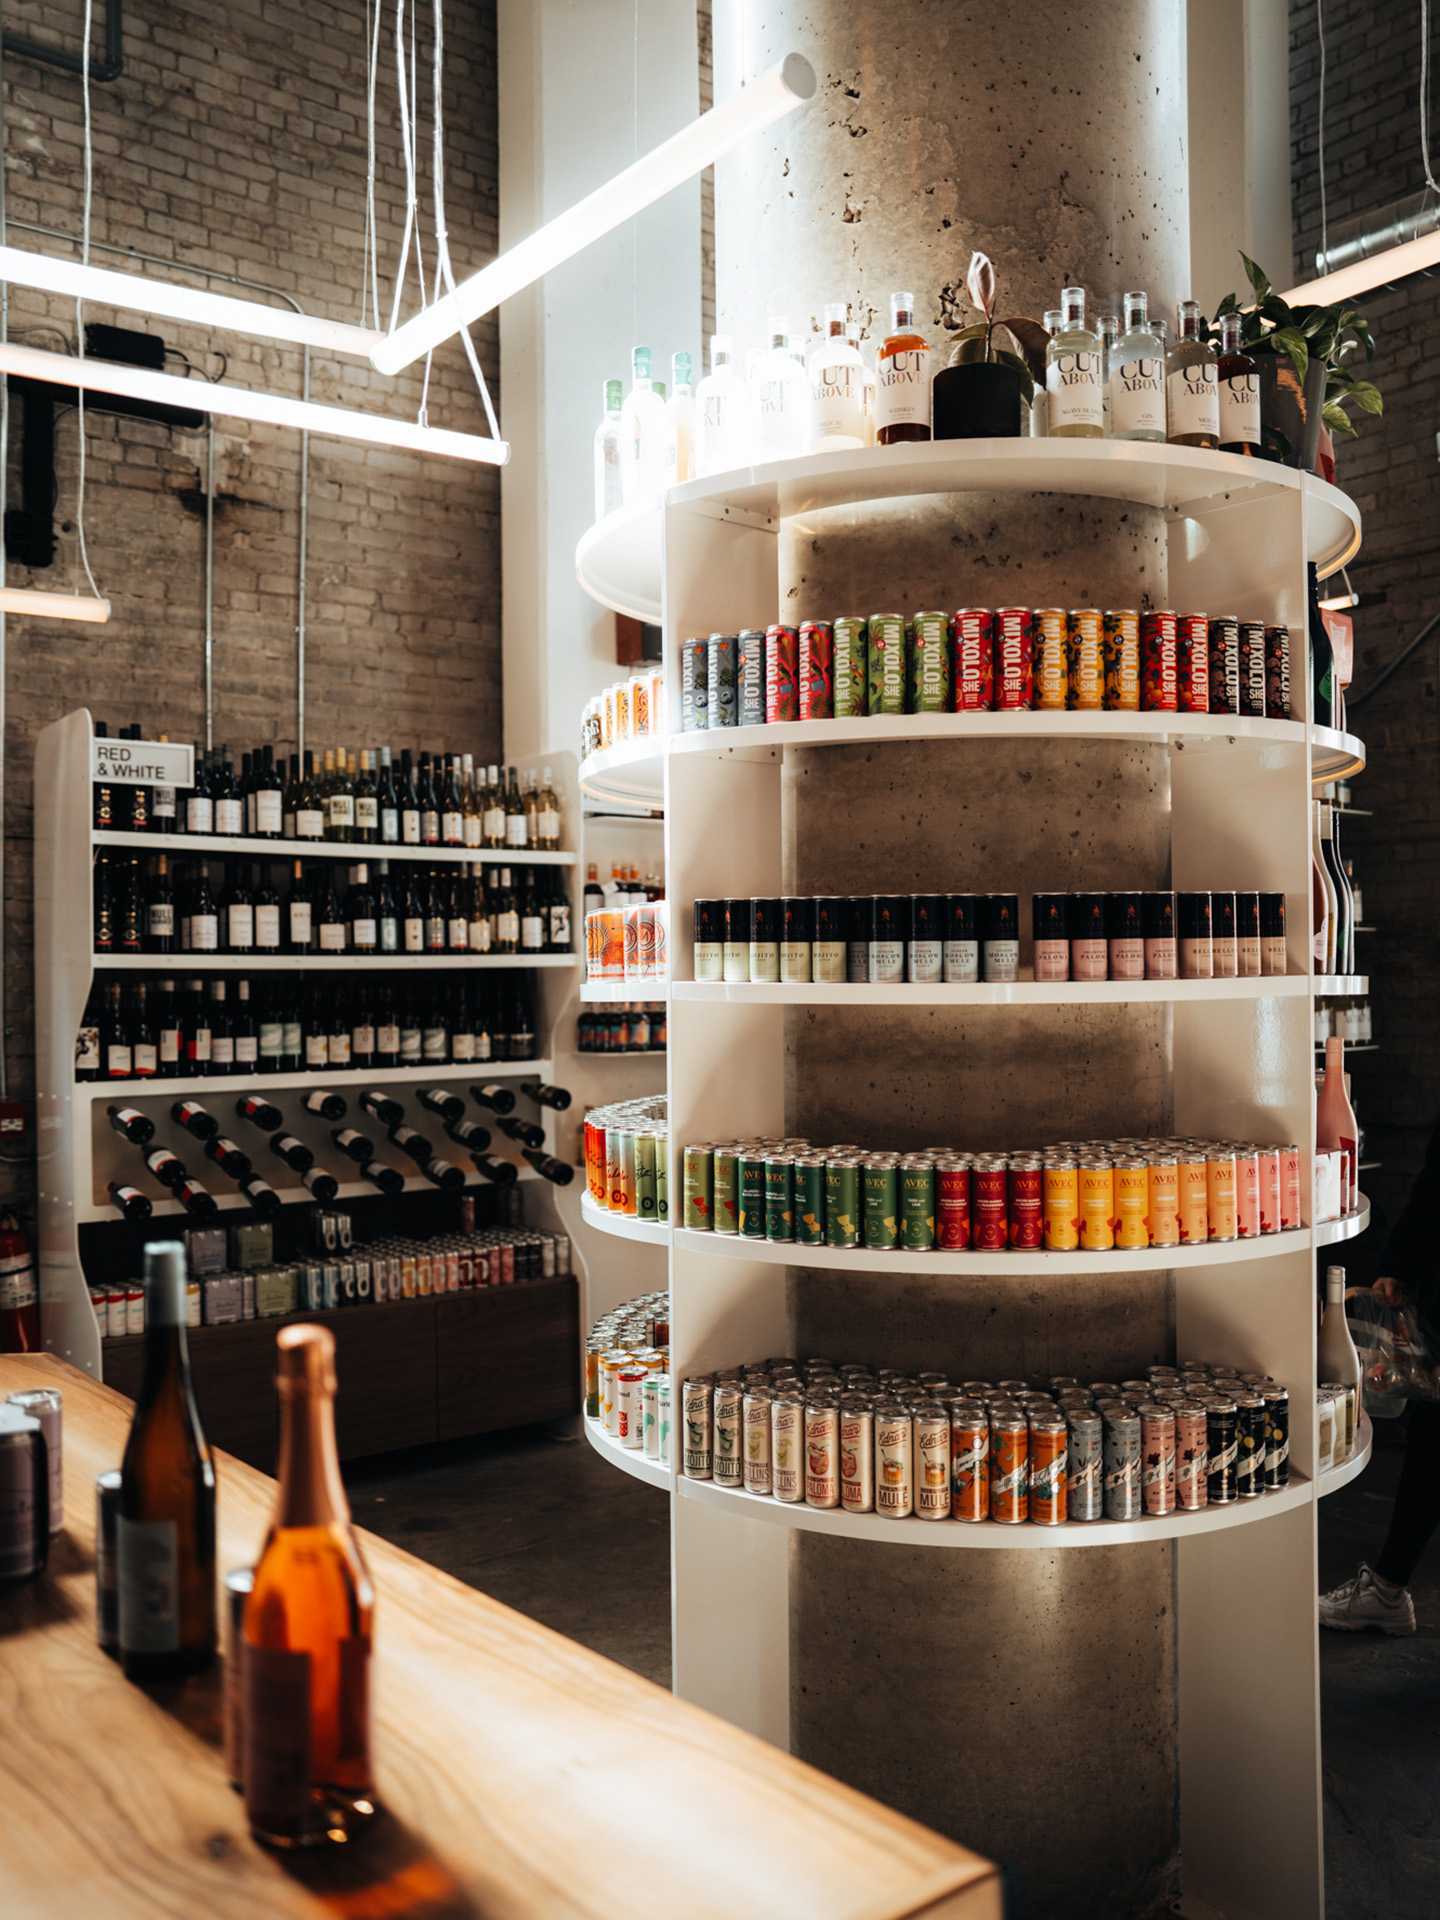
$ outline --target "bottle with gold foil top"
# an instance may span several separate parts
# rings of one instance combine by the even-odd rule
[[[334,1338],[327,1328],[290,1324],[277,1333],[277,1380],[282,1422],[277,1504],[244,1611],[242,1668],[244,1787],[249,1824],[258,1838],[283,1848],[346,1840],[362,1830],[376,1813],[370,1758],[369,1700],[374,1591],[353,1530],[339,1469],[334,1426]]]

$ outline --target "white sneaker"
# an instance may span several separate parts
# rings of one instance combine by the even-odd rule
[[[1319,1598],[1319,1624],[1334,1630],[1354,1632],[1372,1629],[1391,1635],[1407,1635],[1416,1632],[1414,1606],[1408,1588],[1392,1589],[1388,1594],[1382,1590],[1371,1568],[1362,1562],[1358,1574]]]

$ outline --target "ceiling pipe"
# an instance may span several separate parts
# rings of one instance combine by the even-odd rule
[[[90,60],[89,74],[91,81],[109,83],[118,80],[124,69],[123,46],[123,0],[106,0],[105,19],[105,58],[101,61]],[[24,60],[48,66],[79,77],[83,71],[83,56],[37,43],[7,31],[3,35],[4,50]]]

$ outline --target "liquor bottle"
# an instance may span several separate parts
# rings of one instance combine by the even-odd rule
[[[338,1122],[346,1116],[347,1104],[342,1096],[322,1089],[314,1089],[306,1094],[303,1104],[306,1110],[331,1122]]]
[[[170,1110],[172,1120],[198,1140],[205,1142],[214,1139],[219,1132],[218,1123],[208,1111],[193,1100],[174,1101]]]
[[[143,1147],[153,1139],[155,1128],[153,1119],[134,1107],[107,1105],[107,1116],[113,1129],[132,1144]]]
[[[236,984],[236,995],[230,1023],[234,1054],[233,1072],[252,1078],[258,1070],[258,1020],[251,1000],[249,980],[242,978]]]
[[[93,873],[93,946],[96,954],[107,954],[117,950],[117,937],[114,889],[109,855],[102,851],[96,855]]]
[[[404,749],[401,754],[400,769],[396,787],[396,802],[399,819],[401,844],[418,846],[421,842],[421,823],[418,799],[412,770],[410,749]]]
[[[471,1156],[477,1171],[491,1183],[502,1187],[514,1185],[518,1177],[518,1170],[514,1163],[486,1154],[476,1153]]]
[[[632,387],[622,403],[619,427],[621,496],[625,507],[656,506],[661,501],[666,483],[666,406],[654,388],[651,377],[651,353],[649,347],[637,346],[632,350]],[[699,450],[704,440],[703,407],[704,381],[697,397],[697,470],[700,474],[708,471],[699,461]]]
[[[131,1071],[134,1078],[154,1079],[158,1073],[158,1044],[149,1008],[147,991],[144,981],[134,984],[130,994],[130,1010],[127,1023],[131,1052]]]
[[[214,806],[214,831],[218,836],[240,837],[244,831],[243,804],[238,788],[228,747],[222,744],[212,786]]]
[[[1103,406],[1103,428],[1105,437],[1110,437],[1112,433],[1113,410],[1109,379],[1114,347],[1119,333],[1119,320],[1114,311],[1106,309],[1096,316],[1095,329],[1100,341]]]
[[[316,774],[313,750],[307,749],[304,754],[304,775],[297,797],[295,815],[295,836],[298,841],[319,841],[325,837],[325,811],[319,782]]]
[[[392,1196],[404,1190],[405,1176],[398,1170],[376,1159],[359,1168],[361,1177],[387,1196]]]
[[[420,825],[420,845],[427,847],[436,847],[440,844],[441,828],[440,802],[436,789],[436,776],[439,766],[432,766],[430,753],[422,752],[419,759],[416,794]]]
[[[593,437],[594,514],[597,523],[622,505],[621,461],[620,456],[623,395],[623,380],[607,380],[603,383],[602,417]]]
[[[356,822],[355,805],[355,784],[350,776],[345,749],[335,749],[335,772],[327,790],[325,806],[326,818],[325,839],[330,842],[347,843],[354,839]]]
[[[1322,843],[1322,801],[1312,801],[1312,840],[1313,972],[1333,975],[1337,940],[1338,902]]]
[[[339,1182],[333,1174],[317,1165],[300,1174],[301,1183],[309,1192],[314,1200],[323,1205],[332,1202],[339,1193]]]
[[[375,1063],[376,1035],[371,992],[369,986],[361,983],[350,998],[350,1059],[352,1070],[372,1069]]]
[[[1317,1344],[1317,1384],[1340,1383],[1346,1390],[1343,1440],[1337,1423],[1335,1462],[1349,1457],[1357,1441],[1363,1400],[1363,1381],[1361,1364],[1348,1324],[1345,1308],[1345,1269],[1337,1264],[1325,1268],[1325,1300]]]
[[[280,897],[266,866],[252,871],[251,888],[254,919],[255,949],[259,954],[278,955],[283,949],[281,933],[282,915]]]
[[[846,339],[861,360],[861,407],[865,446],[876,445],[875,438],[878,382],[876,371],[862,344],[859,322],[852,320],[847,322]]]
[[[1321,1150],[1341,1150],[1344,1161],[1342,1180],[1342,1212],[1348,1214],[1358,1206],[1358,1126],[1345,1084],[1343,1037],[1332,1034],[1325,1041],[1325,1069],[1316,1109],[1316,1142]]]
[[[251,1206],[261,1218],[272,1218],[280,1212],[283,1204],[278,1193],[262,1178],[252,1175],[239,1183]]]
[[[158,1182],[177,1193],[189,1177],[183,1162],[169,1149],[160,1144],[144,1150],[143,1157],[146,1167]]]
[[[767,321],[768,349],[759,356],[750,389],[752,401],[751,440],[753,459],[758,462],[800,456],[809,451],[812,441],[812,406],[810,380],[801,359],[792,347],[786,317],[772,314]]]
[[[890,295],[891,331],[880,346],[878,357],[875,437],[878,445],[923,441],[931,439],[931,384],[934,355],[929,344],[914,326],[915,300],[910,292],[895,292]]]
[[[1341,976],[1355,972],[1354,955],[1353,908],[1336,840],[1335,808],[1332,800],[1323,796],[1318,803],[1320,815],[1321,854],[1335,899],[1336,914],[1333,947],[1333,963],[1326,969]]]
[[[255,1094],[248,1094],[237,1099],[235,1106],[236,1114],[264,1132],[273,1133],[283,1125],[283,1113],[274,1104]]]
[[[459,1119],[446,1126],[447,1137],[473,1154],[485,1152],[490,1147],[492,1136],[490,1130],[478,1124]]]
[[[487,781],[482,814],[483,828],[483,843],[486,848],[500,847],[505,844],[506,821],[503,791],[499,779],[499,770],[494,764],[487,768]]]
[[[172,834],[177,831],[177,789],[172,785],[157,785],[150,789],[149,813],[151,830],[157,833]],[[168,734],[163,732],[156,737],[161,744],[168,743]]]
[[[664,456],[666,486],[684,483],[695,476],[696,401],[692,355],[684,350],[672,354],[672,375],[671,390],[665,401]]]
[[[145,910],[145,950],[152,953],[167,954],[175,951],[176,937],[174,896],[170,878],[168,857],[162,853],[156,857],[148,885]]]
[[[146,1195],[128,1184],[111,1180],[106,1185],[112,1203],[125,1220],[132,1223],[138,1223],[150,1218],[153,1210],[151,1201]]]
[[[382,844],[390,845],[397,844],[400,838],[400,821],[397,794],[392,772],[390,747],[386,745],[380,748],[380,767],[377,782],[376,796],[379,827],[378,838]]]
[[[216,1485],[214,1468],[196,1408],[186,1338],[187,1279],[184,1246],[172,1241],[149,1244],[145,1251],[145,1297],[144,1370],[121,1466],[116,1542],[119,1652],[127,1679],[160,1681],[199,1671],[212,1663],[216,1649]]]
[[[1114,438],[1147,442],[1164,442],[1166,434],[1165,354],[1163,344],[1148,320],[1148,295],[1143,291],[1127,291],[1123,297],[1123,330],[1115,340],[1107,358],[1106,390],[1110,416],[1109,430]]]
[[[507,769],[508,783],[505,795],[505,844],[508,849],[517,850],[524,849],[528,844],[528,827],[524,803],[519,786],[517,769],[513,765]]]
[[[523,1158],[543,1178],[557,1185],[566,1186],[574,1180],[575,1167],[541,1150],[527,1147],[522,1150]]]
[[[810,363],[812,449],[818,452],[862,448],[866,439],[863,390],[865,370],[861,355],[846,337],[846,303],[829,303],[824,307],[825,332],[814,348]]]
[[[214,806],[206,757],[197,743],[194,748],[194,781],[186,795],[184,821],[184,832],[194,835],[211,835],[214,831]]]
[[[344,911],[327,861],[318,883],[318,895],[313,908],[313,916],[317,939],[317,950],[323,954],[340,954],[346,952],[347,926]]]
[[[469,909],[468,890],[464,870],[456,867],[442,881],[445,896],[446,946],[448,953],[462,953],[468,951]]]
[[[347,950],[358,954],[373,955],[378,951],[378,934],[375,895],[370,882],[368,864],[361,863],[350,870],[350,886],[344,909]]]
[[[404,1123],[405,1110],[401,1102],[378,1091],[371,1090],[361,1094],[359,1102],[360,1106],[383,1126],[389,1129]]]
[[[496,1124],[499,1130],[509,1138],[529,1148],[536,1149],[543,1147],[545,1138],[543,1128],[533,1123],[517,1117],[506,1116],[498,1118]]]
[[[373,1141],[352,1128],[332,1128],[330,1137],[337,1148],[350,1159],[363,1166],[375,1157]]]
[[[229,886],[222,902],[224,950],[232,954],[253,954],[255,943],[254,905],[244,864],[236,862],[232,870]]]
[[[519,926],[519,951],[524,954],[544,953],[546,944],[546,917],[537,894],[536,875],[534,868],[525,868],[521,875],[521,885],[517,902]]]
[[[185,1034],[173,979],[163,978],[154,994],[153,1022],[158,1048],[158,1076],[164,1078],[179,1077],[184,1069]]]
[[[369,750],[362,750],[360,754],[359,774],[354,787],[354,840],[363,844],[376,843],[380,837],[379,800],[374,771],[374,754]]]
[[[435,1113],[448,1123],[463,1119],[466,1110],[463,1096],[440,1088],[429,1088],[421,1091],[418,1095],[419,1102],[430,1111]]]
[[[99,988],[92,985],[77,1033],[74,1071],[77,1082],[84,1083],[99,1081],[102,1073],[102,1030]]]
[[[1260,410],[1260,369],[1258,363],[1241,345],[1242,318],[1240,313],[1230,312],[1221,316],[1218,373],[1219,439],[1221,450],[1239,455],[1260,456],[1262,449]]]
[[[115,787],[108,782],[94,782],[92,789],[92,826],[97,832],[114,830],[116,826],[115,803]],[[94,739],[106,739],[109,735],[108,722],[96,721],[93,727]]]
[[[1167,407],[1169,443],[1212,449],[1218,447],[1220,426],[1217,358],[1213,347],[1203,337],[1199,305],[1193,299],[1180,302],[1178,336],[1167,355]]]
[[[1047,344],[1046,377],[1049,434],[1061,437],[1103,437],[1104,428],[1102,351],[1099,337],[1085,322],[1085,290],[1081,287],[1066,287],[1061,290],[1060,325]]]
[[[252,1163],[248,1155],[232,1140],[225,1136],[217,1134],[204,1140],[203,1152],[230,1177],[238,1182],[246,1179],[252,1171]]]
[[[559,1111],[567,1110],[572,1105],[572,1095],[569,1090],[535,1080],[521,1082],[520,1091],[534,1103]]]
[[[283,823],[284,782],[274,763],[272,746],[267,745],[262,749],[259,767],[253,772],[251,794],[252,817],[251,834],[262,839],[278,839],[282,837]]]
[[[304,1067],[304,1025],[299,986],[291,986],[284,1004],[276,1008],[281,1024],[280,1063],[278,1070],[288,1074],[302,1071]]]
[[[276,1133],[268,1142],[270,1151],[296,1173],[302,1175],[314,1165],[314,1153],[303,1143],[290,1133]]]
[[[390,877],[389,862],[383,859],[377,863],[377,874],[375,890],[375,908],[379,952],[392,954],[400,951],[400,922],[395,890]]]
[[[493,1082],[480,1085],[472,1085],[469,1090],[472,1099],[480,1106],[498,1115],[509,1114],[515,1107],[515,1094],[507,1087]]]
[[[114,918],[114,943],[117,951],[129,954],[139,954],[145,950],[146,917],[140,866],[138,859],[131,858],[123,865]]]

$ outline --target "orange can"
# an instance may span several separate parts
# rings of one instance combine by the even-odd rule
[[[1029,1428],[1026,1416],[1018,1411],[1013,1413],[992,1413],[990,1421],[991,1444],[990,1515],[992,1520],[1005,1524],[1023,1524],[1029,1517]]]
[[[606,1144],[606,1129],[597,1125],[587,1116],[584,1123],[584,1142],[587,1188],[592,1200],[599,1206],[607,1205]]]
[[[1103,618],[1099,608],[1071,609],[1069,616],[1069,706],[1071,710],[1092,711],[1102,710],[1104,703]]]
[[[1236,1157],[1232,1149],[1214,1148],[1207,1155],[1207,1204],[1209,1223],[1209,1238],[1212,1242],[1233,1241],[1238,1237]]]
[[[625,976],[625,911],[617,909],[600,909],[593,916],[597,924],[597,961],[593,977],[600,979],[623,980]]]
[[[968,1522],[979,1522],[988,1519],[990,1511],[990,1432],[987,1413],[977,1402],[951,1406],[951,1518]]]
[[[1279,1148],[1259,1148],[1257,1154],[1259,1173],[1260,1229],[1261,1235],[1276,1232],[1280,1226],[1281,1153]]]
[[[1257,1147],[1241,1147],[1236,1150],[1235,1163],[1236,1183],[1235,1192],[1236,1224],[1238,1237],[1242,1239],[1258,1237],[1261,1232],[1261,1156]]]
[[[1079,1244],[1085,1251],[1109,1251],[1115,1247],[1115,1179],[1113,1163],[1109,1157],[1099,1155],[1081,1159],[1078,1167],[1079,1205]]]
[[[1104,616],[1104,695],[1106,709],[1136,711],[1140,710],[1140,625],[1138,612],[1131,610],[1107,610]]]
[[[1079,1248],[1079,1196],[1077,1164],[1073,1158],[1055,1157],[1045,1159],[1042,1174],[1042,1200],[1045,1249],[1053,1251],[1070,1251]]]
[[[1179,1240],[1182,1245],[1204,1244],[1209,1238],[1208,1183],[1208,1169],[1206,1156],[1203,1149],[1187,1146],[1181,1150],[1178,1161]]]
[[[1069,689],[1069,640],[1066,610],[1059,608],[1034,609],[1032,621],[1035,709],[1047,711],[1064,711],[1068,705]]]
[[[1178,1245],[1181,1237],[1179,1213],[1179,1166],[1175,1156],[1158,1154],[1151,1159],[1147,1171],[1147,1229],[1150,1246],[1168,1247]]]
[[[1032,1524],[1053,1526],[1063,1523],[1067,1516],[1068,1429],[1063,1416],[1056,1412],[1037,1411],[1029,1417],[1029,1518]]]
[[[1149,1245],[1148,1219],[1149,1203],[1148,1164],[1142,1156],[1127,1156],[1116,1160],[1114,1168],[1115,1247],[1123,1249],[1143,1249]]]

